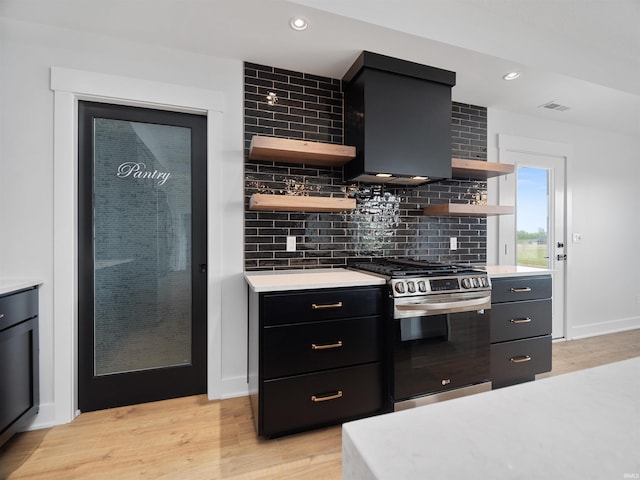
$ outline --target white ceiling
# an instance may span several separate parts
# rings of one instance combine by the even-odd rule
[[[457,84],[453,91],[453,100],[640,136],[640,0],[214,0],[0,0],[0,16],[158,45],[208,55],[233,58],[340,79],[362,49],[456,71]],[[295,32],[287,26],[293,14],[302,14],[310,20],[311,26],[305,32]],[[550,100],[572,108],[563,112],[537,108]],[[523,71],[522,79],[505,83],[500,77],[511,70]]]

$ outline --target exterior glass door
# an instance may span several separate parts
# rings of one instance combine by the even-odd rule
[[[553,319],[552,334],[553,338],[562,338],[565,334],[565,310],[564,306],[566,265],[567,254],[566,245],[566,219],[565,158],[559,155],[548,155],[543,153],[506,150],[500,160],[516,166],[516,175],[506,177],[500,181],[500,198],[507,204],[514,202],[516,206],[515,222],[510,215],[500,219],[500,243],[498,258],[500,264],[545,268],[550,270],[553,280]]]
[[[206,387],[206,260],[206,202],[202,200],[206,167],[206,119],[199,116],[111,105],[81,102],[79,107],[80,129],[79,201],[80,231],[79,339],[80,343],[80,408],[84,411],[205,392]]]

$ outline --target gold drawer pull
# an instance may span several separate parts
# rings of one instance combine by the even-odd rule
[[[526,287],[522,288],[510,288],[510,292],[515,293],[523,293],[530,292],[533,290],[529,287]]]
[[[338,341],[338,342],[331,344],[319,345],[312,343],[311,345],[311,349],[314,350],[324,350],[329,349],[340,348],[344,345],[342,341]]]
[[[520,363],[527,362],[533,359],[532,358],[532,357],[528,355],[524,355],[522,356],[509,358],[512,363]]]
[[[320,396],[312,395],[311,397],[311,401],[316,402],[322,402],[337,399],[343,397],[343,393],[340,389],[336,394],[325,396]]]
[[[524,318],[516,319],[511,319],[510,322],[511,323],[515,324],[528,323],[532,321],[532,319],[528,317]]]
[[[310,306],[315,310],[324,309],[341,308],[343,305],[342,301],[332,304],[316,304],[314,303]]]

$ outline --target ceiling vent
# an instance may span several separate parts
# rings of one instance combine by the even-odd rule
[[[570,109],[571,107],[559,104],[554,101],[551,101],[539,106],[539,108],[544,108],[552,110],[561,111],[565,111]]]

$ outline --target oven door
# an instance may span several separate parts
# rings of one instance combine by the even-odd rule
[[[450,295],[397,300],[394,309],[400,318],[394,318],[393,379],[393,397],[396,402],[485,382],[489,380],[490,342],[490,293],[462,297]]]

